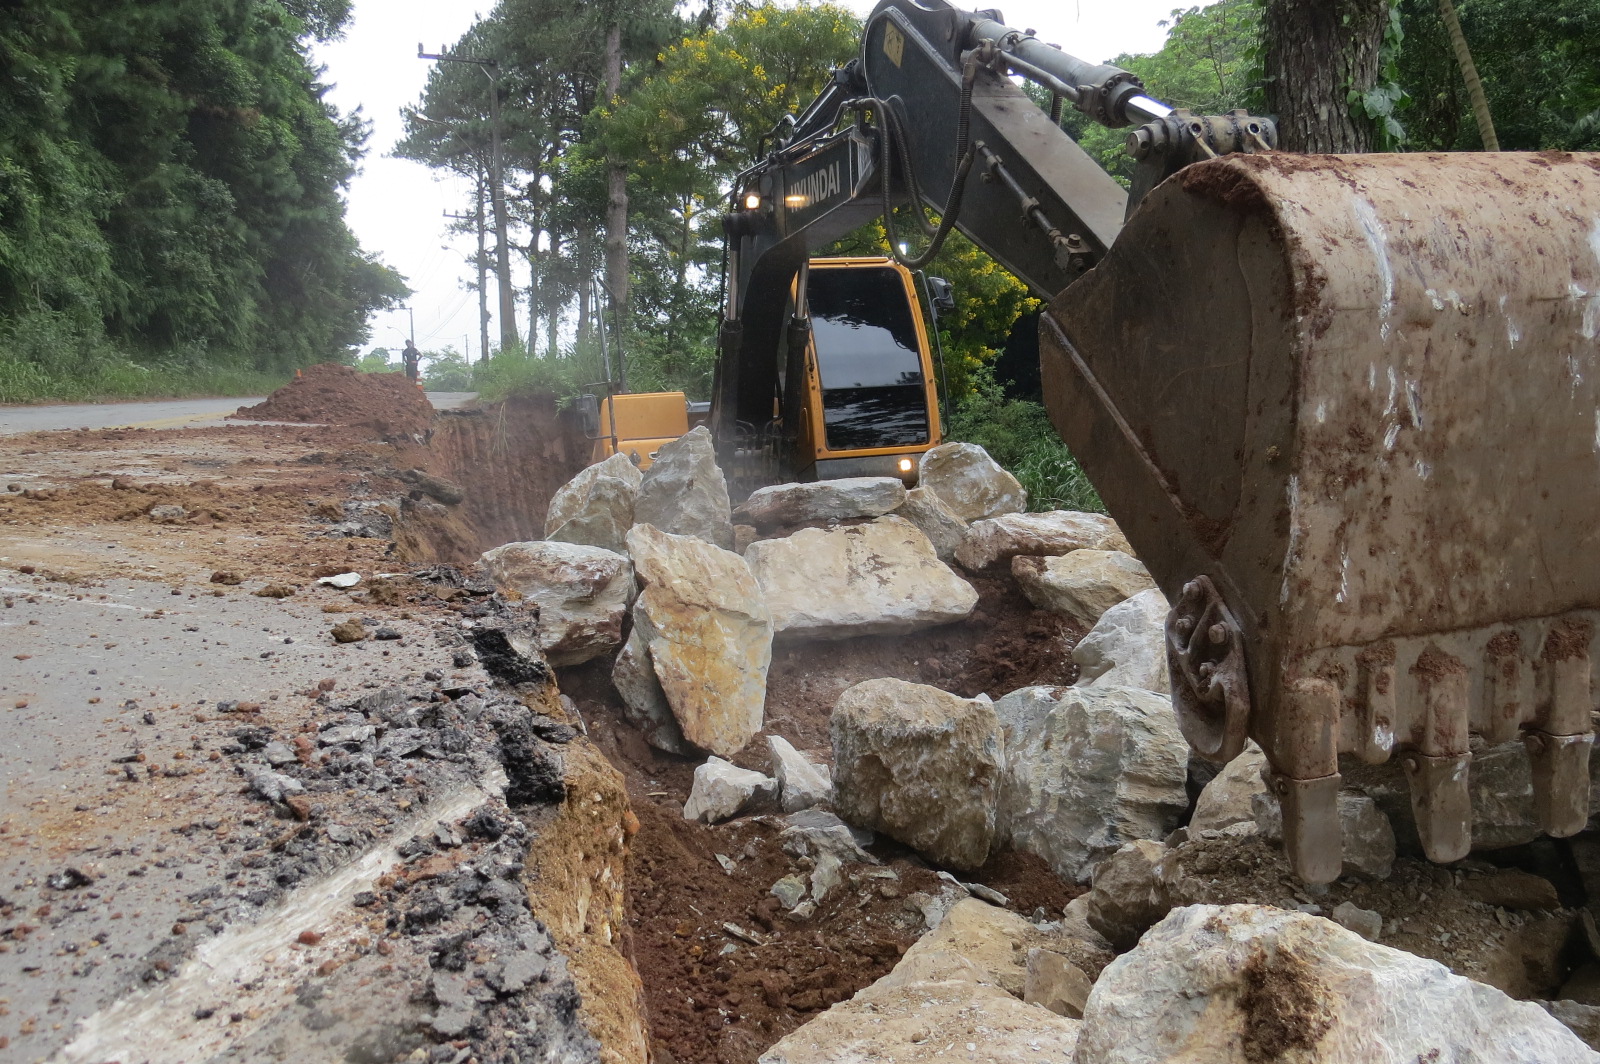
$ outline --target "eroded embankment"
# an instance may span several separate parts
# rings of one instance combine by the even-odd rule
[[[474,562],[482,552],[504,543],[542,537],[547,506],[556,490],[587,464],[590,445],[571,416],[559,411],[552,397],[515,397],[473,409],[436,413],[423,457],[426,472],[445,484],[431,495],[425,486],[413,486],[395,537],[397,554],[406,561],[456,563]],[[459,489],[459,502],[450,501],[450,485]]]

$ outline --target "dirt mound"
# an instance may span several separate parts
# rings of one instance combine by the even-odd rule
[[[338,364],[321,364],[308,368],[261,403],[254,406],[241,408],[231,417],[239,419],[294,422],[369,427],[388,437],[425,432],[434,409],[420,389],[400,373],[365,373]]]

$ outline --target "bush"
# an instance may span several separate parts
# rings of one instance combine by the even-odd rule
[[[989,367],[974,372],[974,392],[957,403],[948,420],[946,435],[949,440],[975,443],[983,447],[1000,465],[1015,475],[1029,493],[1029,508],[1036,512],[1059,509],[1105,513],[1105,506],[1078,463],[1060,439],[1041,404],[1027,400],[1008,400]]]

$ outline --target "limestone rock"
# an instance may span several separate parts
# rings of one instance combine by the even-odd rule
[[[1144,932],[1164,917],[1171,907],[1161,870],[1161,861],[1167,851],[1158,843],[1147,840],[1136,840],[1124,845],[1095,869],[1092,889],[1088,896],[1086,917],[1088,924],[1120,950],[1131,949]]]
[[[1135,687],[1163,694],[1171,694],[1164,631],[1165,623],[1170,607],[1160,590],[1152,587],[1107,610],[1073,650],[1073,658],[1080,670],[1077,687],[1109,686]]]
[[[634,520],[634,501],[641,482],[641,473],[624,454],[619,453],[585,468],[552,496],[545,522],[545,539],[592,545],[621,553],[626,551],[626,535]]]
[[[777,790],[776,781],[758,772],[739,768],[713,755],[695,770],[690,794],[682,812],[685,819],[714,823],[734,817],[757,799],[774,797]]]
[[[635,627],[613,665],[612,682],[622,699],[624,716],[638,730],[649,745],[669,753],[684,755],[694,753],[694,747],[687,742],[654,671],[654,667],[639,630]]]
[[[1236,824],[1255,824],[1255,814],[1252,805],[1254,795],[1266,793],[1266,787],[1261,774],[1266,761],[1265,754],[1253,740],[1247,740],[1245,748],[1206,784],[1199,797],[1188,827],[1191,833],[1212,830],[1221,830]]]
[[[509,543],[486,552],[482,557],[487,575],[501,591],[515,591],[527,602],[538,606],[537,630],[539,643],[551,665],[570,666],[593,659],[620,646],[622,626],[634,589],[633,569],[626,557],[611,550],[567,542],[534,541]]]
[[[1538,1002],[1539,1005],[1570,1029],[1587,1045],[1592,1049],[1600,1048],[1600,1007],[1564,1000],[1551,1002]]]
[[[835,755],[835,804],[843,819],[886,834],[918,850],[937,863],[959,868],[975,868],[986,861],[995,833],[997,794],[1005,759],[1003,740],[994,707],[986,700],[967,700],[928,686],[887,678],[858,683],[840,695],[829,726]]]
[[[689,743],[725,757],[737,752],[761,729],[773,630],[761,590],[742,558],[695,537],[666,534],[649,525],[636,525],[628,534],[628,544],[642,588],[634,609],[634,622],[664,695]]]
[[[940,923],[910,947],[895,968],[883,981],[888,984],[961,977],[963,971],[979,981],[989,983],[1019,997],[1023,994],[1027,980],[1027,950],[1056,945],[1059,935],[1037,926],[1023,916],[972,898],[963,898],[949,909]]]
[[[920,486],[907,492],[905,501],[894,513],[917,527],[928,538],[940,560],[948,564],[954,560],[955,554],[966,534],[968,523],[961,518],[931,489]]]
[[[1492,988],[1455,975],[1441,964],[1367,941],[1327,920],[1297,912],[1250,905],[1196,905],[1175,910],[1100,975],[1087,1004],[1074,1064],[1254,1064],[1267,1060],[1315,1061],[1320,1064],[1413,1064],[1419,1060],[1458,1064],[1591,1064],[1598,1059],[1574,1034],[1534,1004],[1516,1001]]]
[[[919,462],[919,485],[935,493],[956,516],[968,522],[1024,511],[1027,505],[1027,494],[1015,477],[1004,469],[979,445],[968,443],[949,443],[936,446],[924,453]]]
[[[1504,869],[1486,876],[1469,878],[1460,884],[1461,891],[1469,897],[1488,905],[1519,911],[1554,910],[1561,907],[1556,888],[1549,880],[1529,872],[1515,869]]]
[[[1042,557],[1019,555],[1011,559],[1012,575],[1027,598],[1035,607],[1072,617],[1086,628],[1091,628],[1106,610],[1132,596],[1155,586],[1147,570],[1137,559],[1122,551],[1082,549],[1058,556]]]
[[[863,1064],[877,1062],[900,1064],[947,1064],[951,1061],[1072,1060],[1079,1022],[1023,1002],[995,987],[965,978],[867,987],[850,1000],[841,1002],[784,1037],[759,1057],[759,1064]]]
[[[901,481],[893,477],[856,477],[807,483],[775,485],[757,489],[738,508],[734,516],[742,522],[761,528],[789,527],[859,518],[875,518],[891,512],[906,502],[907,492]]]
[[[957,562],[970,571],[977,572],[1010,567],[1011,560],[1018,556],[1057,556],[1084,549],[1133,553],[1113,520],[1104,515],[1071,511],[1050,511],[1042,513],[1012,513],[973,522],[956,554]]]
[[[901,633],[961,620],[970,615],[978,600],[977,591],[938,558],[926,536],[907,521],[891,516],[865,524],[827,529],[803,529],[786,538],[756,542],[748,547],[745,557],[763,590],[776,630],[791,638],[843,638],[857,635]]]
[[[844,862],[877,864],[878,860],[862,848],[873,843],[873,834],[869,831],[851,827],[833,813],[817,808],[811,808],[786,816],[779,834],[779,843],[784,852],[796,857],[806,857],[817,860],[826,855],[831,855]]]
[[[1133,839],[1162,839],[1174,829],[1189,803],[1185,787],[1188,749],[1168,700],[1149,691],[1119,687],[1076,688],[1032,687],[1012,692],[994,705],[1005,734],[1006,760],[997,816],[997,837],[1019,850],[1040,855],[1061,877],[1088,882],[1094,865]]]
[[[1369,797],[1354,790],[1342,789],[1336,799],[1342,834],[1342,874],[1359,874],[1375,879],[1386,879],[1390,874],[1396,854],[1396,836],[1388,818]],[[1282,818],[1278,800],[1263,790],[1252,797],[1258,831],[1270,841],[1279,842],[1282,838]]]
[[[649,524],[661,531],[675,535],[695,537],[730,551],[734,544],[730,505],[725,478],[716,463],[710,432],[703,426],[698,426],[686,435],[661,447],[650,467],[643,475],[634,501],[633,518],[635,526]]]
[[[767,740],[774,771],[780,787],[780,802],[785,813],[795,813],[831,799],[832,783],[828,769],[812,764],[785,739],[776,735],[768,735]]]
[[[1061,954],[1038,948],[1028,950],[1027,965],[1027,978],[1022,998],[1026,1003],[1039,1005],[1067,1018],[1080,1019],[1093,985],[1087,974]]]

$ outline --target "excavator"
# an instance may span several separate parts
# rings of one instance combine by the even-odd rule
[[[1588,821],[1597,621],[1600,613],[1600,156],[1555,153],[1296,155],[1278,151],[1275,121],[1243,112],[1198,116],[1151,99],[1133,73],[1077,59],[986,11],[963,11],[938,0],[883,0],[865,22],[861,51],[801,114],[780,121],[761,160],[737,178],[724,224],[729,253],[710,424],[725,461],[786,455],[815,426],[813,318],[822,276],[810,253],[877,217],[901,266],[920,269],[952,228],[965,234],[1048,303],[1040,325],[1043,390],[1051,419],[1172,605],[1165,636],[1178,724],[1198,755],[1225,763],[1253,738],[1266,753],[1268,784],[1281,803],[1287,859],[1305,882],[1329,882],[1341,872],[1340,760],[1402,765],[1423,851],[1435,862],[1457,861],[1471,850],[1472,742],[1526,744],[1538,823],[1551,836],[1576,834]],[[1067,104],[1103,126],[1124,129],[1138,172],[1125,191],[1059,127]],[[922,227],[924,251],[906,254],[896,227]],[[1048,111],[1017,85],[1022,78],[1044,88]]]

